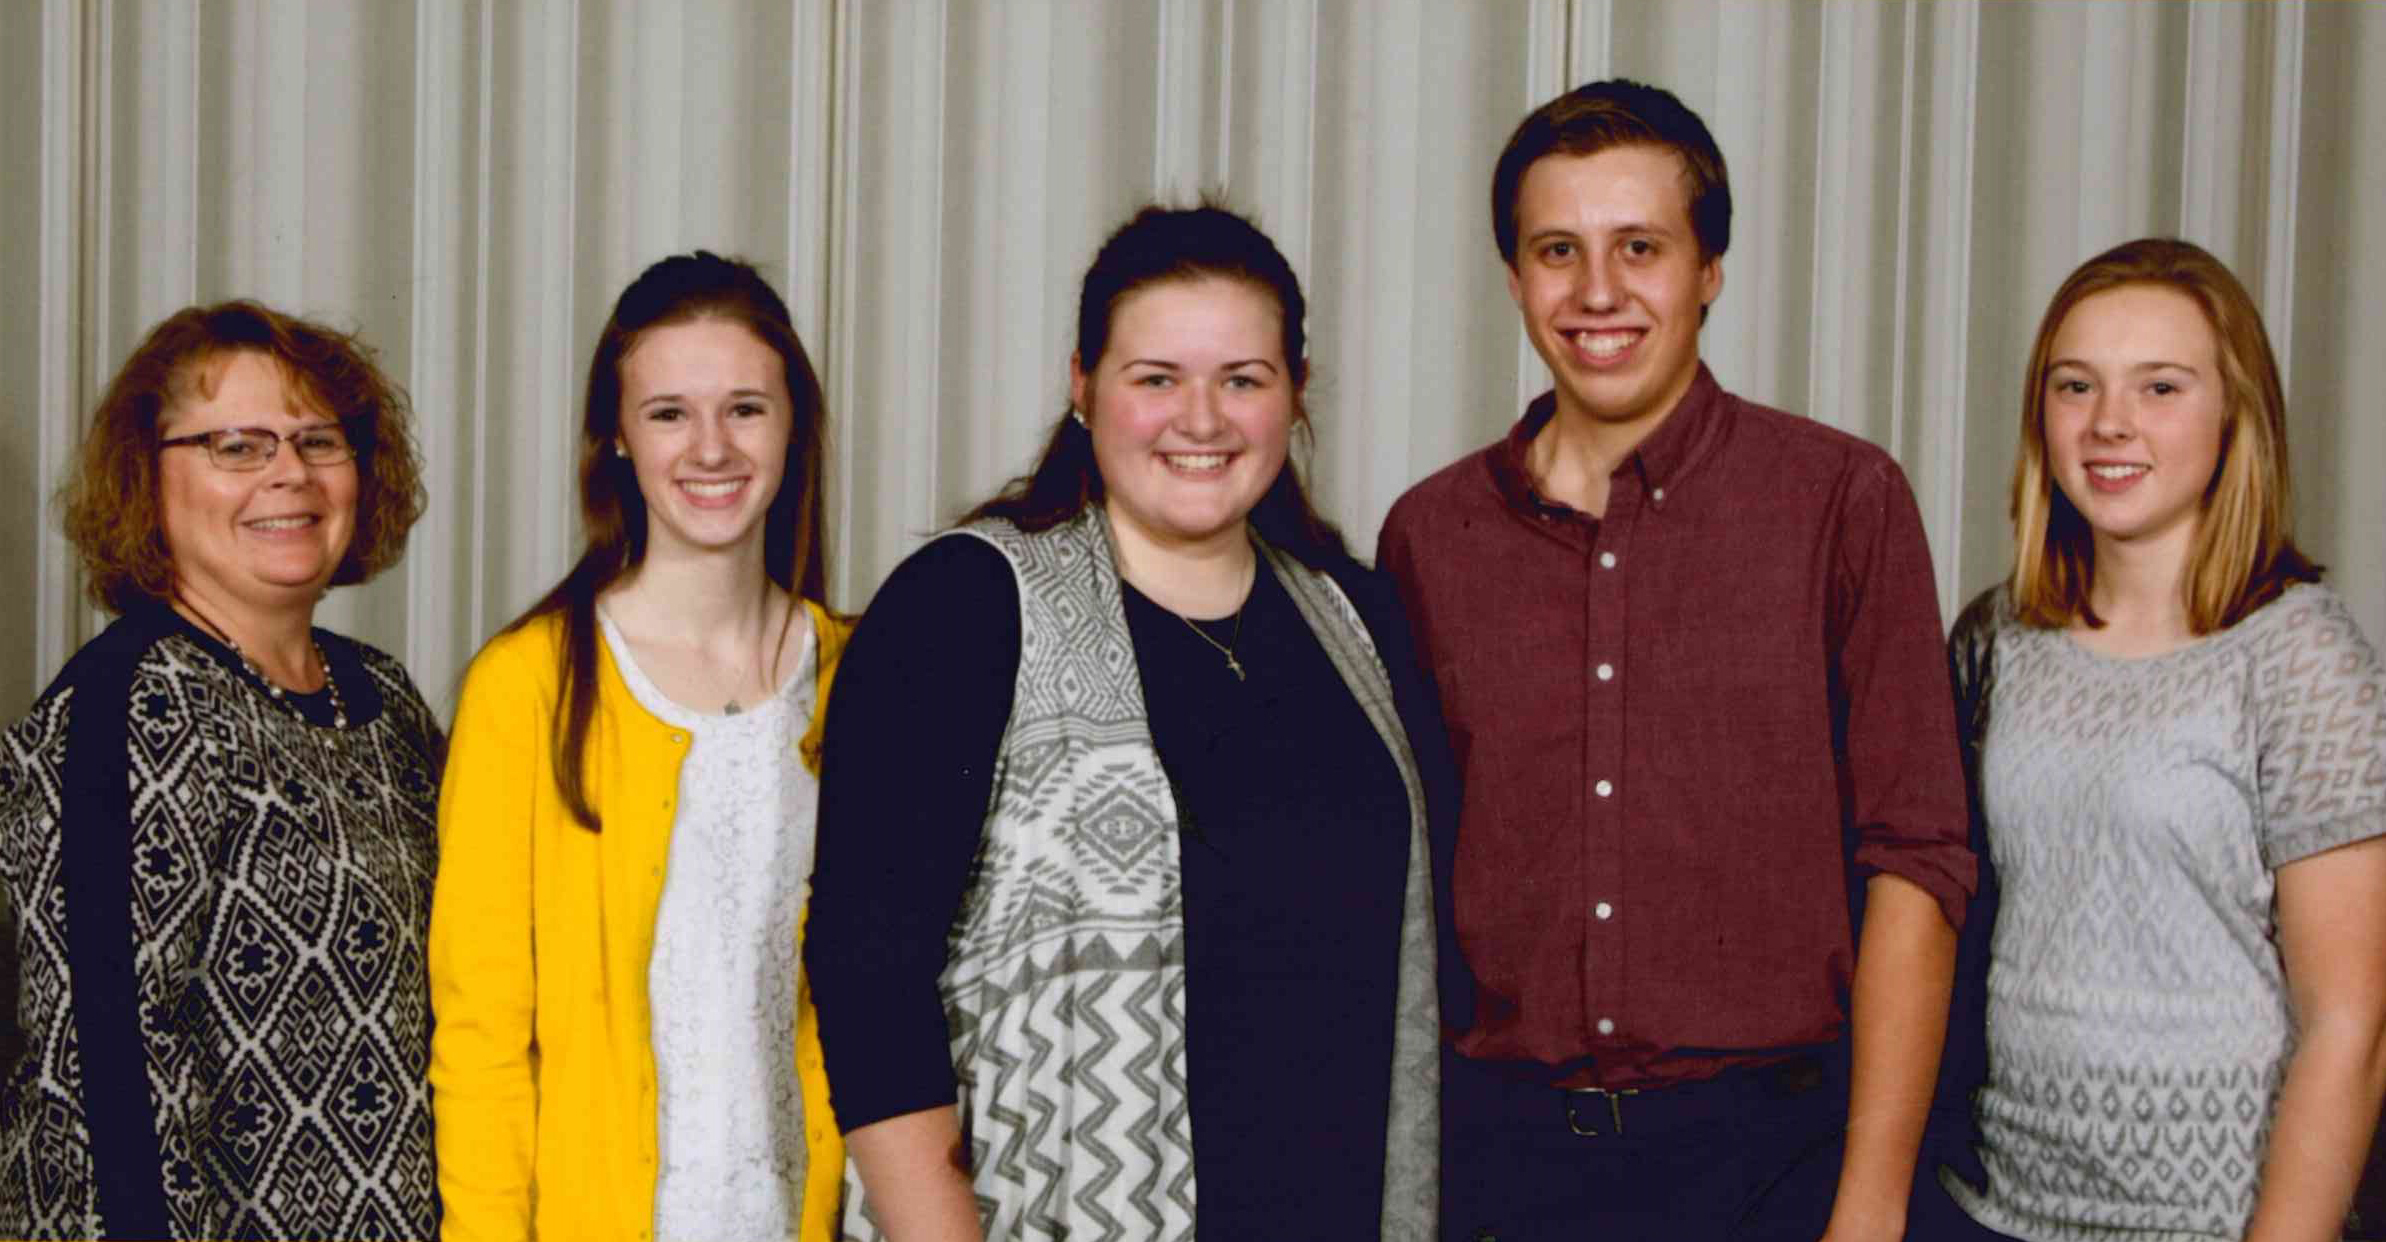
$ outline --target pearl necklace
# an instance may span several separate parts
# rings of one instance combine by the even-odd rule
[[[263,684],[271,698],[288,709],[303,722],[310,723],[295,703],[290,701],[284,688],[266,675],[263,671],[228,634],[218,634],[221,639],[252,676]],[[310,645],[322,670],[333,711],[333,728],[345,731],[349,723],[344,700],[320,643],[310,640]]]
[[[303,723],[311,723],[295,703],[290,701],[284,688],[268,677],[257,663],[253,661],[225,629],[203,614],[177,591],[174,598],[187,610],[186,614],[227,647],[246,670],[265,688],[272,699],[286,708]],[[310,635],[310,646],[322,672],[333,710],[333,729],[346,730],[349,723],[344,701],[323,648]]]

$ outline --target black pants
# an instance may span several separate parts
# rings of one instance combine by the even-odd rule
[[[1452,1056],[1445,1058],[1443,1228],[1447,1242],[1633,1242],[1662,1239],[1668,1242],[1816,1242],[1827,1224],[1839,1176],[1847,1107],[1845,1076],[1823,1058],[1728,1073],[1715,1080],[1621,1097],[1577,1094],[1503,1077],[1492,1069]]]

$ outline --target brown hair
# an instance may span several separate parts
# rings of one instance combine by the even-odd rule
[[[1711,134],[1697,114],[1664,89],[1624,78],[1585,84],[1546,103],[1525,118],[1512,133],[1495,166],[1491,188],[1491,213],[1495,242],[1503,260],[1514,269],[1519,241],[1516,208],[1522,182],[1532,163],[1551,155],[1590,155],[1614,147],[1639,144],[1669,149],[1682,159],[1689,200],[1689,215],[1703,262],[1724,255],[1730,242],[1732,205],[1725,160]]]
[[[2017,552],[2010,593],[2022,621],[2042,627],[2067,627],[2075,618],[2102,627],[2087,598],[2094,571],[2093,532],[2058,486],[2049,465],[2045,423],[2046,380],[2053,343],[2065,319],[2083,300],[2126,285],[2154,285],[2175,290],[2196,302],[2213,331],[2225,405],[2219,463],[2205,490],[2185,583],[2189,629],[2200,635],[2231,626],[2297,582],[2318,580],[2322,571],[2293,544],[2292,495],[2281,379],[2257,306],[2228,268],[2199,246],[2178,239],[2146,238],[2123,243],[2083,263],[2059,287],[2041,322],[2025,374],[2021,439],[2010,496]]]
[[[173,402],[212,391],[214,364],[233,354],[250,351],[275,360],[294,394],[337,420],[356,449],[359,484],[354,531],[329,585],[362,583],[397,561],[425,502],[405,394],[377,367],[375,351],[356,336],[245,299],[178,311],[154,327],[111,379],[80,444],[74,469],[57,494],[66,534],[84,565],[88,596],[116,614],[170,597],[175,571],[161,531],[158,462],[161,421]]]
[[[1093,372],[1105,348],[1118,306],[1131,294],[1151,285],[1213,277],[1238,281],[1272,298],[1280,314],[1282,350],[1295,391],[1295,429],[1306,435],[1310,425],[1298,395],[1308,379],[1305,327],[1306,303],[1296,274],[1275,244],[1246,217],[1207,201],[1197,208],[1176,209],[1147,204],[1107,239],[1083,278],[1077,314],[1076,352],[1084,371]],[[963,521],[998,517],[1030,532],[1048,529],[1073,519],[1105,495],[1087,426],[1063,412],[1031,472],[966,514]],[[1250,524],[1273,544],[1315,569],[1349,558],[1341,533],[1316,511],[1290,458],[1250,513]]]
[[[601,333],[588,372],[577,467],[585,549],[563,580],[505,629],[509,632],[553,613],[561,618],[560,705],[554,727],[554,775],[568,810],[583,827],[599,831],[602,822],[583,781],[583,758],[596,704],[597,670],[596,601],[603,591],[641,564],[647,547],[647,510],[631,461],[614,453],[621,420],[621,362],[645,332],[657,327],[708,319],[726,319],[746,328],[781,357],[793,418],[780,486],[763,518],[765,571],[775,585],[803,599],[822,600],[827,572],[824,543],[826,416],[821,386],[783,300],[751,264],[704,251],[664,258],[650,266],[623,291]]]

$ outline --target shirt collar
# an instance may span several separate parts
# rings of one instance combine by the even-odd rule
[[[1667,487],[1675,485],[1720,439],[1728,423],[1729,398],[1702,361],[1692,383],[1672,412],[1614,469],[1615,476],[1634,471],[1654,504],[1662,505]],[[1510,506],[1527,513],[1563,511],[1567,508],[1539,497],[1526,464],[1529,445],[1555,414],[1555,390],[1534,398],[1503,441],[1490,448],[1488,462],[1495,486]]]

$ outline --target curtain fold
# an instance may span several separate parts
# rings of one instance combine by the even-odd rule
[[[1024,467],[1062,405],[1078,277],[1102,235],[1140,201],[1220,192],[1274,234],[1309,284],[1318,497],[1364,553],[1387,506],[1415,479],[1498,434],[1547,378],[1523,341],[1486,220],[1489,169],[1514,122],[1562,86],[1614,73],[1665,84],[1708,119],[1730,164],[1737,214],[1724,287],[1701,348],[1726,387],[1875,439],[1902,461],[1925,511],[1947,612],[2000,574],[2023,357],[2046,298],[2079,259],[2131,235],[2180,234],[2213,249],[2260,298],[2287,375],[2302,532],[2375,640],[2386,639],[2386,424],[2367,405],[2386,385],[2386,215],[2386,74],[2386,6],[1839,3],[1375,0],[792,0],[34,0],[0,6],[0,368],[0,496],[18,533],[1,545],[0,712],[13,717],[96,626],[48,503],[98,390],[149,324],[187,302],[248,295],[360,329],[415,398],[432,504],[398,570],[327,600],[324,622],[397,652],[443,711],[476,646],[562,573],[575,546],[574,437],[588,351],[615,294],[647,261],[696,246],[753,258],[784,288],[831,399],[833,604],[859,610],[885,572],[932,528]]]

